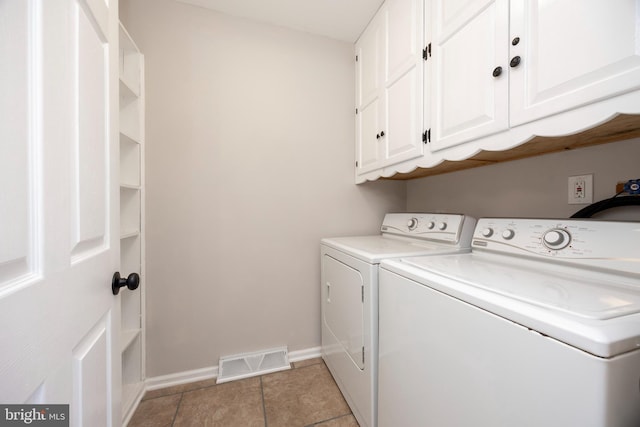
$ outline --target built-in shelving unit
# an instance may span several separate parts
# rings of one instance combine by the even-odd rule
[[[144,58],[124,27],[120,24],[120,85],[120,241],[120,272],[124,277],[134,272],[140,275],[140,286],[134,292],[124,288],[119,295],[121,304],[121,333],[122,381],[122,415],[123,425],[127,424],[144,392],[145,368],[145,310],[144,297],[146,285],[144,266],[144,188]]]

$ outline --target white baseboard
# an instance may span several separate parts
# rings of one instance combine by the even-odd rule
[[[148,378],[146,380],[146,390],[154,390],[194,382],[205,380],[218,377],[218,366],[214,366],[212,367],[204,368],[160,376]]]
[[[179,385],[215,378],[218,376],[218,365],[215,366],[188,371],[148,378],[145,381],[146,390],[149,391]],[[321,347],[314,347],[312,348],[290,352],[289,351],[288,356],[290,362],[296,362],[321,356]]]
[[[309,359],[316,358],[321,356],[321,347],[320,346],[307,349],[290,352],[288,354],[290,362],[296,362]]]

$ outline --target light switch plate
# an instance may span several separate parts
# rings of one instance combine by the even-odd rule
[[[568,204],[588,204],[593,203],[593,174],[586,174],[588,175],[570,176],[568,179]]]

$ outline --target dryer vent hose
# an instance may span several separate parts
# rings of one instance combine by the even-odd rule
[[[640,206],[640,195],[632,195],[630,196],[617,197],[617,196],[594,203],[580,210],[571,216],[571,218],[589,218],[598,213],[613,208],[625,206]]]

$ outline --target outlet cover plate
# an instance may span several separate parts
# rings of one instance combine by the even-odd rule
[[[589,204],[593,203],[593,174],[588,174],[586,175],[570,176],[568,179],[568,204]]]

